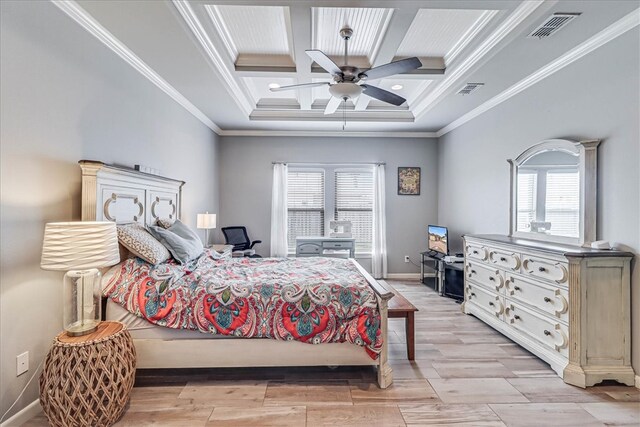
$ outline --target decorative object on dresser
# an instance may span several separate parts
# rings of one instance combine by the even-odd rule
[[[101,319],[101,272],[97,269],[116,265],[120,260],[116,224],[112,222],[95,221],[48,223],[45,228],[41,262],[41,269],[66,272],[63,283],[63,326],[67,334],[71,336],[85,335],[95,331]]]
[[[631,366],[630,351],[630,264],[633,254],[626,252],[594,249],[545,243],[499,235],[471,236],[464,236],[466,264],[464,313],[474,315],[550,364],[565,382],[582,387],[590,386],[609,379],[629,385],[634,385],[634,372]]]
[[[597,149],[601,140],[574,141],[559,139],[546,140],[527,149],[514,160],[508,160],[511,166],[511,193],[510,236],[543,241],[585,246],[596,240],[597,157]]]
[[[398,195],[420,195],[420,191],[421,171],[420,167],[398,167]]]
[[[330,220],[330,227],[331,231],[330,233],[330,237],[347,238],[352,238],[352,231],[351,233],[352,226],[352,221],[346,220]]]
[[[111,426],[122,416],[128,402],[135,378],[136,354],[132,339],[125,326],[119,322],[106,321],[101,323],[95,332],[81,337],[71,337],[65,331],[56,337],[50,350],[46,357],[43,370],[40,376],[40,404],[51,426]]]
[[[197,229],[205,229],[205,237],[204,246],[208,248],[210,244],[209,241],[209,229],[216,229],[216,214],[209,214],[208,211],[203,214],[197,214]]]

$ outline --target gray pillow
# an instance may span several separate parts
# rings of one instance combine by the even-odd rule
[[[150,233],[164,245],[171,253],[176,260],[182,264],[184,264],[200,256],[204,250],[202,243],[196,233],[194,232],[181,222],[176,220],[174,224],[167,229],[157,226],[151,225],[147,227]]]

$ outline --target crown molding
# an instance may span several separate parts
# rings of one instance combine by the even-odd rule
[[[437,136],[440,137],[484,113],[539,82],[623,34],[639,25],[640,25],[640,10],[636,9],[611,25],[533,73],[518,82],[489,100],[445,126],[437,132]]]
[[[88,32],[96,38],[130,65],[194,116],[209,128],[219,134],[221,130],[215,123],[165,80],[134,53],[129,48],[106,29],[79,5],[75,1],[69,0],[52,0],[52,3],[65,13]]]
[[[226,84],[225,87],[230,95],[246,115],[250,115],[254,108],[252,102],[242,89],[236,80],[231,69],[226,65],[223,57],[217,49],[190,5],[186,0],[172,0],[172,3],[179,13],[204,51],[214,69]]]
[[[392,132],[352,131],[294,131],[266,130],[224,130],[219,134],[222,136],[261,136],[284,137],[373,137],[396,138],[437,138],[436,132]]]
[[[532,0],[530,1],[524,1],[505,19],[495,31],[491,34],[468,56],[458,65],[454,68],[449,70],[449,75],[442,80],[433,90],[419,97],[417,102],[412,110],[416,118],[420,118],[424,114],[433,107],[448,94],[448,90],[454,85],[457,85],[459,80],[474,66],[503,40],[540,6],[546,2],[543,0]]]

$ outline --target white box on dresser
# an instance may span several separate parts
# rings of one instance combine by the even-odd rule
[[[474,315],[550,364],[565,382],[582,387],[590,386],[609,379],[632,386],[634,382],[634,372],[631,366],[630,349],[630,266],[633,253],[595,249],[547,243],[498,235],[466,235],[465,240],[465,298],[462,309],[464,313]]]

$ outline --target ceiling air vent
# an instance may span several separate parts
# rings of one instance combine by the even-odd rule
[[[580,15],[580,13],[555,13],[550,16],[540,25],[533,30],[528,36],[530,38],[536,38],[540,39],[548,37],[555,33],[567,24],[576,17]]]
[[[465,95],[469,94],[478,88],[484,85],[484,83],[468,83],[456,93]]]

